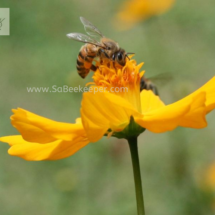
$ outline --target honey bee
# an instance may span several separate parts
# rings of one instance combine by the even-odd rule
[[[154,83],[155,81],[155,83],[163,86],[168,84],[173,78],[171,74],[167,72],[168,73],[161,73],[152,77],[148,78],[147,78],[144,76],[143,75],[140,81],[140,92],[145,89],[146,90],[151,90],[154,94],[159,96],[158,88],[157,87]]]
[[[74,40],[85,43],[81,48],[78,55],[77,60],[77,65],[76,65],[78,73],[82,78],[85,78],[91,70],[95,72],[97,68],[93,63],[94,58],[99,57],[100,61],[101,64],[103,60],[103,59],[107,59],[121,66],[124,66],[126,62],[126,56],[129,60],[128,54],[133,54],[131,53],[126,53],[125,50],[119,47],[118,43],[112,40],[107,38],[90,22],[81,16],[80,19],[81,21],[84,26],[86,32],[89,36],[85,35],[81,33],[71,33],[67,34],[67,37]],[[101,40],[94,39],[92,38],[98,38]]]
[[[151,80],[146,78],[143,76],[142,77],[140,81],[140,92],[145,89],[146,90],[151,90],[155,95],[159,95],[158,90],[155,84],[154,83],[153,84]]]

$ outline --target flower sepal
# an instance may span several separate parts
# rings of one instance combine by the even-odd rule
[[[135,122],[133,116],[131,116],[130,119],[130,123],[126,126],[124,130],[119,132],[115,132],[111,135],[113,136],[120,139],[125,138],[125,139],[129,139],[133,137],[137,137],[146,130]]]

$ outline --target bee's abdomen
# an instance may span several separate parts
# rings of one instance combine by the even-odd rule
[[[96,52],[92,52],[89,48],[88,45],[90,44],[83,45],[79,53],[77,60],[77,65],[76,65],[78,73],[82,78],[85,78],[87,76],[91,69],[94,71],[95,67],[92,63],[94,58],[96,57]]]

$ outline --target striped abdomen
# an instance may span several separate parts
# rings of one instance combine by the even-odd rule
[[[96,69],[96,68],[93,64],[93,60],[97,55],[98,48],[94,45],[90,44],[85,44],[85,45],[81,47],[77,60],[77,70],[79,75],[83,78],[85,78],[91,70],[95,71]]]

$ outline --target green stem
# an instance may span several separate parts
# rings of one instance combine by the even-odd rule
[[[132,160],[133,170],[135,185],[136,195],[137,207],[138,215],[145,215],[144,202],[143,197],[142,186],[141,177],[139,161],[138,151],[137,138],[138,137],[131,137],[133,138],[129,138],[128,141],[130,149],[131,155]]]

